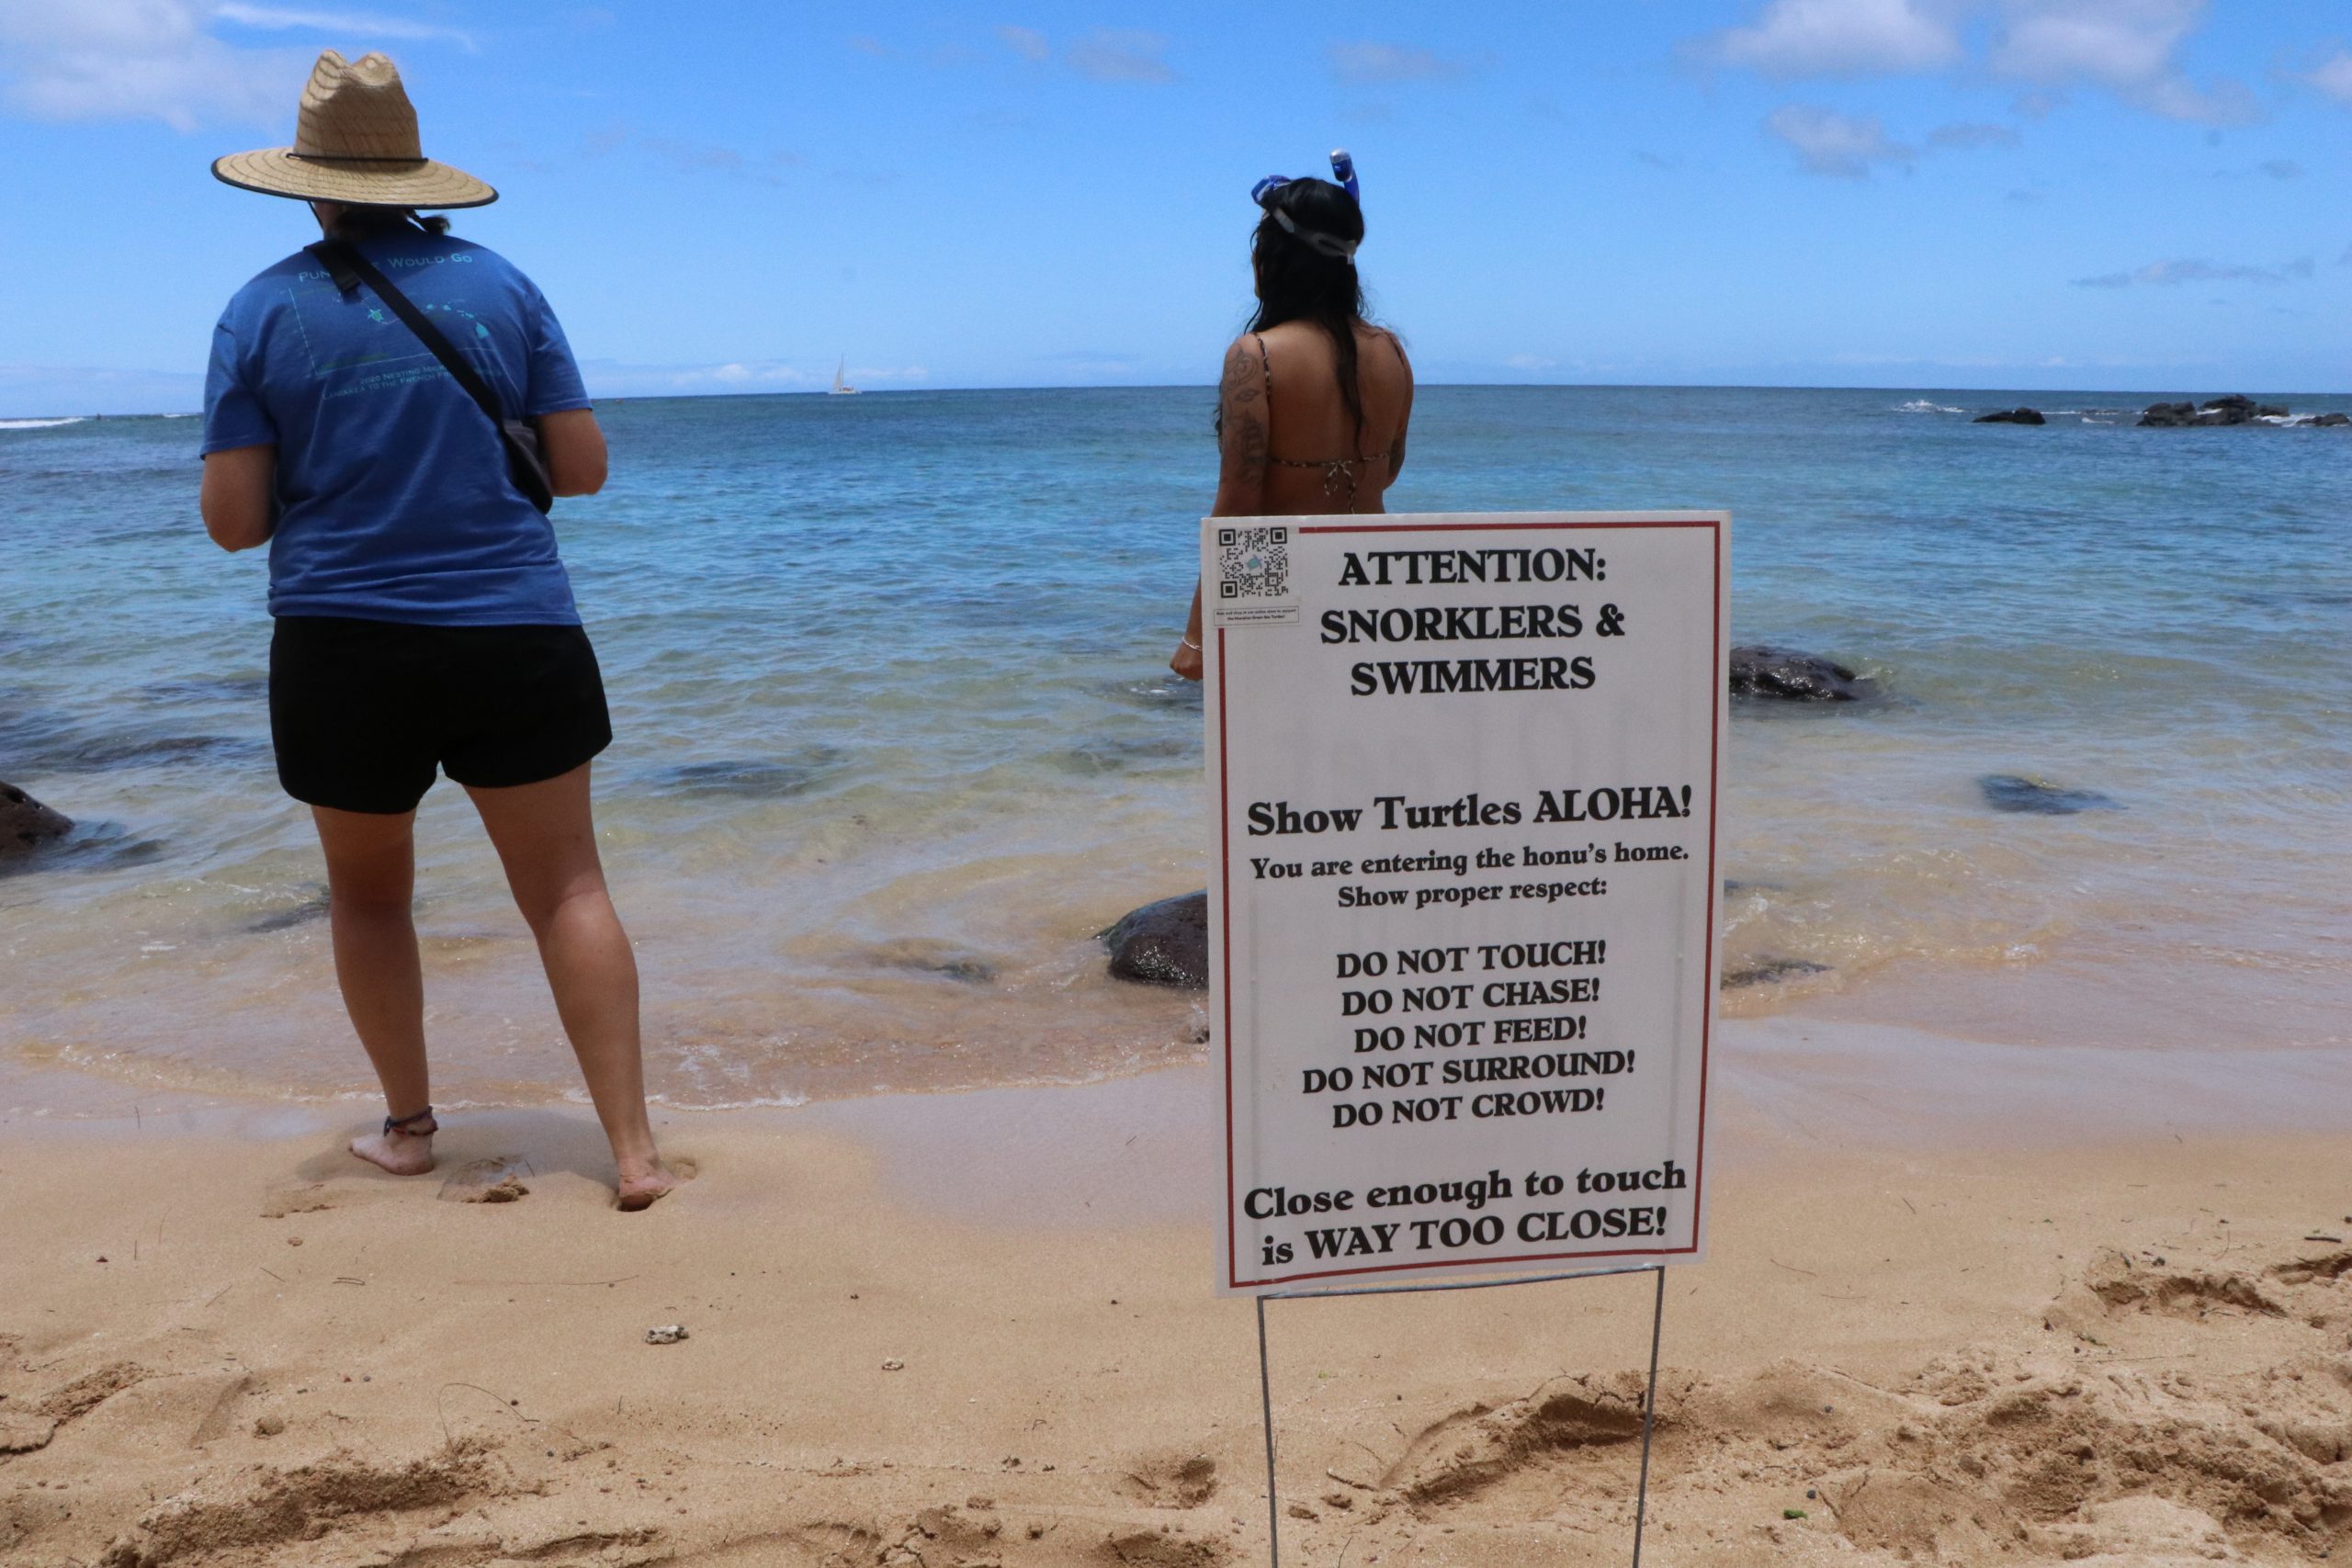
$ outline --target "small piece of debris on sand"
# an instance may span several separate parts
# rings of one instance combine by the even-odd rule
[[[645,1332],[644,1338],[647,1343],[658,1345],[675,1344],[690,1337],[687,1330],[682,1324],[649,1327]]]
[[[881,1364],[881,1370],[888,1371],[895,1371],[903,1370],[906,1363],[899,1358],[889,1358],[883,1360]]]

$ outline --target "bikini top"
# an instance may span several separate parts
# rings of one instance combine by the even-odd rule
[[[1322,491],[1326,497],[1338,498],[1344,496],[1346,513],[1353,513],[1364,465],[1387,461],[1390,448],[1367,457],[1349,457],[1318,460],[1270,457],[1270,461],[1278,466],[1323,471]],[[1264,368],[1269,413],[1272,410],[1273,391],[1271,361],[1261,334],[1253,333]]]

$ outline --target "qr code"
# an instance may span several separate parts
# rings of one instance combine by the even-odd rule
[[[1259,598],[1280,598],[1288,594],[1288,526],[1270,526],[1219,528],[1219,595],[1221,599]]]

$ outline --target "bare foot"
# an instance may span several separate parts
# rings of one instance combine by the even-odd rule
[[[630,1161],[621,1167],[617,1185],[617,1208],[624,1213],[643,1211],[682,1183],[685,1177],[672,1170],[657,1157],[650,1162]]]
[[[435,1168],[431,1137],[437,1127],[429,1123],[427,1132],[413,1133],[398,1129],[365,1134],[353,1140],[348,1146],[352,1154],[397,1176],[420,1175]]]

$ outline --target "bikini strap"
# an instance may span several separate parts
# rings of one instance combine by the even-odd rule
[[[1269,423],[1271,423],[1271,403],[1273,391],[1270,355],[1267,352],[1261,333],[1252,333],[1252,336],[1260,350],[1269,403]]]

